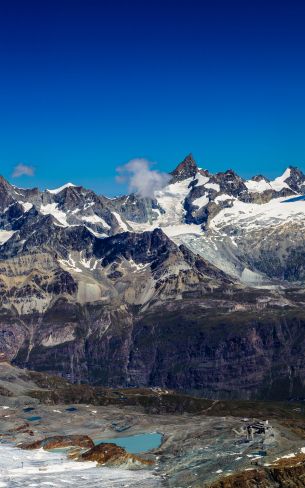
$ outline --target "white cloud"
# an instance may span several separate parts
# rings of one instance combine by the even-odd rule
[[[12,177],[16,177],[16,178],[24,175],[29,176],[33,176],[35,172],[34,168],[30,166],[21,163],[17,165],[16,165],[13,171],[12,176]]]
[[[150,169],[152,163],[145,159],[133,159],[126,164],[117,168],[118,175],[115,179],[120,183],[127,183],[128,185],[129,192],[138,194],[143,197],[154,197],[154,192],[163,188],[170,180],[170,175],[154,170]]]

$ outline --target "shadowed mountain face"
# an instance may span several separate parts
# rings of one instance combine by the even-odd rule
[[[115,386],[161,386],[189,390],[212,397],[263,398],[275,396],[279,399],[305,396],[303,381],[304,376],[303,345],[305,340],[303,309],[304,304],[305,248],[304,236],[305,204],[303,197],[305,177],[298,169],[290,167],[279,177],[272,181],[260,175],[246,181],[231,170],[213,175],[198,167],[190,154],[173,172],[168,185],[154,194],[154,198],[141,198],[134,194],[111,200],[70,183],[56,190],[19,189],[0,178],[0,350],[2,357],[21,365],[66,376],[73,381]]]

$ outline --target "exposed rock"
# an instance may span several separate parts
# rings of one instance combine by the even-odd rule
[[[64,436],[56,436],[48,437],[44,439],[35,441],[31,443],[24,443],[18,446],[19,448],[29,450],[42,448],[48,450],[58,448],[72,447],[77,446],[89,449],[93,448],[94,444],[92,440],[89,436],[85,435],[66,435]]]
[[[80,461],[91,461],[96,462],[99,464],[115,466],[133,467],[135,468],[151,466],[155,463],[150,460],[146,460],[138,456],[133,455],[128,453],[124,448],[120,447],[113,443],[102,443],[93,447],[88,451],[77,456],[74,453],[73,457]]]
[[[9,397],[13,396],[13,393],[11,391],[4,387],[0,385],[0,396]]]
[[[287,458],[283,458],[271,465],[251,470],[240,472],[221,479],[210,485],[210,488],[303,488],[305,485],[305,454],[300,454],[293,457]]]
[[[198,169],[197,165],[191,153],[175,168],[175,170],[171,172],[172,177],[171,182],[172,183],[186,179],[190,177],[195,177],[196,173],[197,173]]]

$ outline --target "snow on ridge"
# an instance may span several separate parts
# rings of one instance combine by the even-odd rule
[[[243,202],[239,200],[235,200],[232,207],[223,209],[211,220],[209,228],[216,231],[224,229],[228,226],[232,226],[244,232],[247,229],[259,229],[259,227],[266,228],[268,226],[281,224],[288,221],[300,222],[303,223],[305,216],[305,204],[304,200],[298,200],[285,205],[282,204],[283,198],[275,198],[266,203],[260,204]]]
[[[124,230],[122,231],[127,231],[129,230],[127,226],[123,221],[120,215],[119,214],[119,213],[113,211],[112,213],[115,217],[117,221],[119,226]]]
[[[59,193],[66,188],[71,187],[75,187],[77,186],[72,183],[69,182],[65,184],[58,188],[51,190],[47,189],[46,191],[52,194],[57,194]]]
[[[58,222],[62,224],[63,226],[68,227],[69,225],[66,219],[67,218],[66,214],[62,211],[58,209],[58,204],[54,203],[53,203],[45,205],[41,205],[40,210],[42,214],[46,215],[50,214],[54,216]]]
[[[110,229],[111,227],[106,223],[104,219],[95,214],[93,214],[93,215],[81,217],[81,220],[94,224],[100,224],[106,229]]]
[[[286,182],[285,181],[290,177],[291,173],[291,172],[290,168],[287,168],[284,173],[280,176],[276,178],[272,181],[271,180],[270,184],[273,190],[279,191],[284,188],[290,188]]]
[[[281,176],[276,179],[279,180],[286,181],[291,175],[291,168],[288,167]]]
[[[249,191],[253,193],[261,193],[267,190],[279,191],[285,188],[291,189],[290,188],[286,181],[290,176],[291,174],[291,169],[287,168],[282,175],[269,182],[264,178],[258,181],[251,179],[244,182]]]
[[[96,237],[99,238],[106,238],[109,236],[105,233],[99,233],[95,231],[89,227],[85,225],[85,228],[92,234]]]
[[[270,183],[264,179],[257,181],[250,179],[252,180],[249,180],[245,181],[245,184],[250,193],[261,193],[268,190],[272,190],[272,187]]]

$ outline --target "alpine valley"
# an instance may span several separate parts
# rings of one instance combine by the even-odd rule
[[[167,186],[155,192],[153,198],[143,198],[135,194],[111,199],[70,183],[54,190],[22,189],[9,184],[4,178],[0,178],[0,358],[19,367],[57,375],[72,382],[117,388],[130,387],[155,387],[168,388],[214,399],[299,400],[305,397],[305,289],[305,176],[298,168],[290,167],[272,182],[260,174],[246,181],[231,170],[215,174],[199,168],[190,154],[171,174]]]

